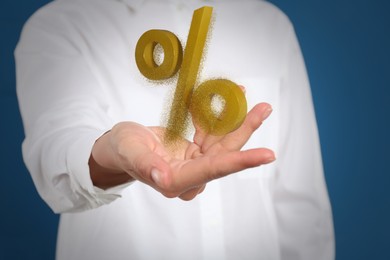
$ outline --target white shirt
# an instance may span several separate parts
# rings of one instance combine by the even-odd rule
[[[267,2],[247,0],[243,1],[147,0],[143,1],[85,0],[57,0],[36,12],[26,24],[15,53],[17,69],[17,90],[26,136],[23,145],[23,156],[39,193],[51,208],[61,215],[57,246],[57,259],[268,259],[333,259],[335,255],[331,209],[324,179],[318,136],[309,83],[299,46],[291,23],[282,12]],[[119,121],[133,121],[146,125],[160,125],[176,82],[161,85],[145,80],[136,67],[134,53],[136,44],[141,34],[150,29],[162,29],[174,32],[185,43],[194,10],[204,5],[214,6],[215,18],[199,82],[211,77],[225,77],[245,86],[249,108],[260,102],[267,102],[273,105],[273,114],[253,136],[244,149],[252,147],[268,147],[275,151],[277,159],[274,163],[238,173],[208,184],[205,191],[190,202],[166,198],[151,188],[139,182],[127,184],[104,191],[92,185],[87,164],[94,141]]]

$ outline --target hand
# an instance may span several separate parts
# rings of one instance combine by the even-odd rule
[[[109,179],[110,173],[120,181],[126,178],[140,181],[152,187],[168,198],[177,197],[186,200],[192,199],[203,190],[208,182],[245,169],[269,163],[275,160],[273,152],[265,148],[258,148],[245,151],[239,151],[252,134],[268,116],[272,110],[269,104],[262,103],[255,106],[248,114],[243,124],[235,131],[224,136],[209,136],[200,129],[196,129],[193,142],[183,139],[179,140],[173,145],[168,145],[163,141],[165,129],[160,127],[146,127],[133,122],[123,122],[114,126],[111,131],[99,138],[93,147],[90,165],[92,179],[95,185],[103,187],[111,186],[113,178],[106,183],[103,179]],[[94,175],[94,168],[97,174]]]

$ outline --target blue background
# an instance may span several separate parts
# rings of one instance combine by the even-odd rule
[[[388,79],[390,75],[390,1],[372,0],[337,0],[273,0],[290,18],[295,26],[305,58],[311,82],[321,140],[326,179],[333,209],[336,238],[337,259],[390,259],[390,190],[390,173],[387,160],[389,143],[387,136],[390,106],[390,99]],[[54,254],[58,219],[39,197],[21,158],[20,146],[23,138],[23,131],[15,95],[15,81],[13,53],[22,26],[28,17],[38,8],[49,1],[42,0],[2,0],[0,4],[0,94],[0,153],[0,206],[0,259],[54,259]]]

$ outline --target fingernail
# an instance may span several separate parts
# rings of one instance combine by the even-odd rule
[[[159,185],[161,180],[161,175],[160,171],[155,168],[153,168],[151,172],[151,177],[154,182]]]
[[[267,158],[266,163],[270,163],[276,160],[276,157],[274,156],[270,156],[272,157]]]
[[[267,108],[263,113],[263,121],[267,119],[272,112],[274,110],[271,108]]]

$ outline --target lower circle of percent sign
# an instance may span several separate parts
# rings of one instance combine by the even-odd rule
[[[195,88],[196,81],[208,32],[212,14],[212,7],[205,6],[194,11],[191,24],[184,55],[181,44],[176,35],[169,31],[163,30],[150,30],[144,33],[138,40],[135,53],[136,63],[141,73],[147,78],[153,80],[164,80],[172,77],[180,70],[173,100],[167,126],[167,138],[173,140],[180,137],[185,130],[188,116],[188,111],[191,113],[194,123],[209,134],[216,135],[224,135],[237,129],[243,122],[246,116],[247,110],[247,104],[244,93],[238,85],[231,81],[226,79],[216,79],[205,81]],[[216,96],[222,99],[224,104],[223,109],[220,113],[216,113],[212,107],[213,99]],[[164,52],[164,58],[161,64],[156,63],[154,54],[157,44],[161,46]]]

